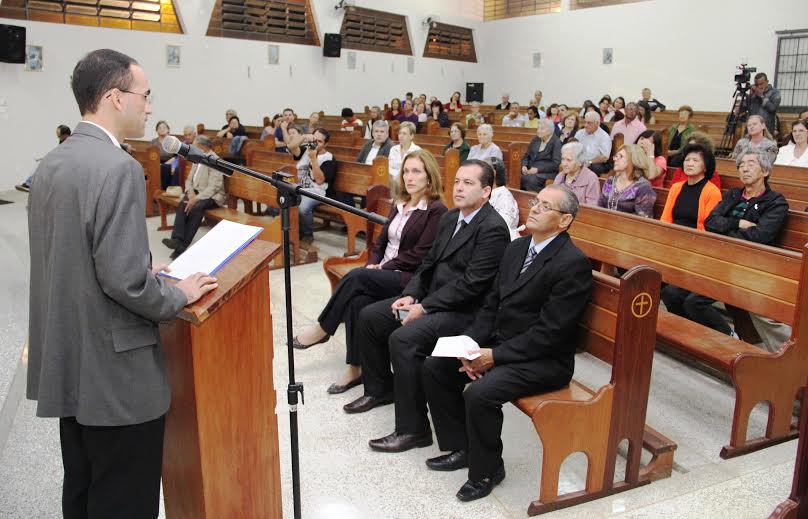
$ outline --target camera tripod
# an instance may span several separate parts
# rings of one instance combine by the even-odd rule
[[[734,148],[734,144],[735,134],[739,124],[744,125],[748,117],[748,112],[747,101],[749,90],[751,86],[748,82],[738,82],[733,97],[733,105],[726,119],[726,127],[720,143],[716,150],[715,156],[726,157],[730,156]]]

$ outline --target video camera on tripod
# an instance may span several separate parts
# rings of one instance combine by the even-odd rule
[[[728,156],[733,148],[736,131],[739,124],[744,124],[748,115],[748,106],[747,99],[750,93],[752,86],[752,73],[757,71],[757,67],[749,67],[746,63],[742,63],[737,68],[740,72],[733,77],[736,84],[736,88],[733,94],[733,105],[726,119],[726,128],[720,144],[716,150],[716,156]]]

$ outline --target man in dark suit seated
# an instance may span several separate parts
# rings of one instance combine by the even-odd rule
[[[592,286],[592,274],[590,261],[572,242],[567,232],[578,210],[577,197],[566,185],[553,184],[538,192],[525,226],[531,234],[511,242],[504,254],[494,286],[489,292],[484,305],[464,333],[480,345],[480,357],[474,360],[429,357],[423,365],[423,382],[440,449],[451,453],[425,461],[431,470],[449,471],[469,467],[468,480],[456,494],[461,501],[470,501],[487,496],[505,477],[502,450],[501,432],[503,420],[502,405],[519,397],[555,390],[568,384],[573,374],[576,345],[576,326],[588,303]]]
[[[370,441],[371,448],[378,451],[399,452],[432,444],[432,437],[421,380],[421,365],[440,337],[458,334],[470,324],[474,310],[481,305],[493,282],[498,265],[509,239],[509,231],[504,221],[488,202],[495,174],[489,163],[468,159],[457,171],[453,191],[455,208],[442,217],[435,240],[428,254],[399,297],[392,298],[367,306],[361,311],[359,321],[359,342],[362,348],[364,395],[343,407],[347,413],[365,412],[377,406],[392,403],[395,386],[395,432],[385,437]],[[402,320],[396,320],[397,312]]]

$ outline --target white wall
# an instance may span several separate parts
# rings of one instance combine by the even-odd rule
[[[672,108],[687,103],[697,110],[721,111],[730,109],[735,69],[743,56],[773,81],[777,42],[775,31],[808,28],[808,0],[653,0],[643,2],[557,13],[483,23],[477,33],[478,56],[486,68],[485,102],[498,102],[502,91],[510,92],[512,99],[526,102],[537,88],[544,92],[543,104],[557,102],[580,106],[585,98],[597,103],[602,94],[623,95],[628,100],[639,100],[642,87],[648,86],[659,100]],[[613,65],[602,65],[602,50],[605,46],[615,49]],[[531,68],[533,52],[543,52],[543,63],[540,69]]]
[[[35,158],[43,155],[56,144],[55,129],[61,122],[73,127],[80,118],[69,85],[69,77],[76,62],[88,51],[99,48],[112,48],[131,55],[143,65],[156,98],[153,114],[147,127],[147,137],[154,137],[154,122],[166,119],[174,132],[180,132],[183,124],[203,122],[209,127],[223,124],[224,110],[229,107],[237,108],[243,124],[260,125],[262,117],[291,106],[303,114],[322,109],[333,115],[346,105],[361,109],[366,104],[381,104],[408,91],[421,92],[447,97],[454,90],[464,90],[464,81],[481,80],[482,65],[420,57],[427,37],[421,23],[427,15],[438,15],[441,21],[476,28],[480,23],[482,0],[409,1],[405,13],[401,3],[393,0],[359,0],[356,5],[407,15],[415,63],[414,75],[407,72],[407,56],[357,51],[357,70],[347,70],[347,51],[343,49],[341,59],[323,58],[321,47],[280,44],[280,65],[269,65],[267,43],[204,36],[215,0],[174,0],[182,20],[185,34],[173,35],[0,19],[1,23],[27,26],[27,44],[44,46],[44,72],[25,72],[22,65],[0,64],[0,146],[4,167],[0,169],[0,190],[8,189],[26,177],[35,166]],[[334,10],[335,0],[313,0],[313,4],[320,41],[327,32],[339,32],[343,14]],[[182,45],[181,69],[166,68],[165,63],[166,44]],[[452,16],[466,8],[467,17]]]

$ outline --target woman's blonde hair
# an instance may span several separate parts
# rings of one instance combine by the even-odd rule
[[[404,121],[400,123],[399,127],[399,131],[404,128],[408,129],[413,136],[416,134],[416,128],[415,124],[409,121]]]
[[[636,180],[643,176],[647,178],[649,169],[653,166],[651,158],[637,144],[625,144],[618,149],[618,151],[625,150],[628,157],[628,167],[627,172],[632,180]]]
[[[402,163],[397,183],[398,185],[398,199],[404,202],[409,202],[411,198],[410,194],[406,191],[406,187],[404,183],[404,168],[408,160],[418,160],[422,163],[427,174],[427,185],[426,196],[429,202],[443,199],[443,188],[442,183],[441,170],[433,154],[425,149],[412,151],[406,155]]]

